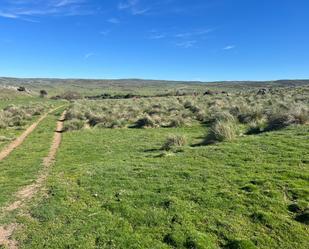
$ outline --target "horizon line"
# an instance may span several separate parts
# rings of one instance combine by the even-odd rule
[[[0,76],[0,79],[6,78],[7,79],[24,79],[31,80],[29,79],[37,80],[41,80],[39,79],[46,80],[82,80],[103,81],[111,80],[120,81],[129,80],[150,81],[156,81],[177,82],[187,82],[208,83],[229,82],[267,82],[288,81],[305,81],[309,80],[309,78],[299,79],[295,78],[283,79],[285,78],[279,79],[257,80],[252,79],[233,80],[216,80],[212,81],[202,80],[186,80],[166,79],[162,79],[140,78],[134,78],[136,77],[130,78],[131,77],[125,78],[88,78],[80,77],[82,78],[68,77],[26,77],[6,76]]]

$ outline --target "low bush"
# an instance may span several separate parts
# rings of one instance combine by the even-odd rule
[[[167,96],[159,98],[155,98],[151,97],[147,98],[123,99],[87,100],[80,100],[73,102],[67,118],[72,119],[88,120],[90,126],[94,127],[103,122],[102,126],[108,128],[128,127],[137,128],[178,127],[188,126],[194,123],[208,124],[211,125],[220,121],[228,124],[238,122],[249,128],[248,134],[258,133],[267,130],[273,130],[282,128],[291,124],[305,124],[309,122],[308,107],[308,92],[300,88],[293,88],[291,89],[277,89],[277,91],[272,91],[262,97],[256,95],[256,91],[248,91],[237,93],[232,93],[228,96],[219,94],[214,96],[191,96],[173,97]],[[121,124],[116,120],[122,120]],[[298,92],[302,94],[295,94]]]
[[[71,119],[73,120],[70,120],[66,122],[65,121],[64,127],[64,131],[72,131],[81,130],[84,126],[84,122],[81,120],[75,119]]]
[[[204,140],[204,143],[207,144],[216,143],[214,142],[230,141],[236,138],[237,136],[237,126],[235,122],[231,121],[217,121],[210,127],[209,131]]]
[[[294,122],[297,124],[301,124],[301,125],[309,123],[309,109],[307,107],[303,106],[296,106],[291,112],[290,110],[291,116],[292,114],[294,118]]]
[[[109,128],[122,128],[126,126],[126,124],[124,120],[113,120],[110,125]]]
[[[107,119],[104,118],[104,116],[101,116],[92,114],[92,115],[89,116],[88,122],[90,126],[95,126],[101,123],[105,123],[103,122]]]
[[[276,113],[269,116],[267,123],[267,127],[266,125],[265,131],[268,131],[279,130],[288,126],[293,123],[294,123],[294,117],[288,113]]]
[[[169,151],[174,149],[178,149],[186,145],[187,143],[186,137],[181,135],[170,135],[166,140],[162,147],[160,148],[163,150]]]
[[[137,120],[135,124],[135,128],[151,128],[156,127],[158,126],[153,118],[147,115],[147,116],[144,117]]]
[[[170,122],[168,126],[171,127],[181,127],[185,125],[185,120],[181,117],[175,117],[177,118],[173,118]]]
[[[258,134],[264,131],[266,126],[265,120],[260,120],[258,121],[254,121],[250,123],[249,124],[248,129],[246,133],[247,135]]]
[[[1,110],[0,111],[0,129],[4,129],[8,127],[14,127],[16,128],[21,127],[25,125],[27,120],[31,120],[33,116],[38,115],[39,115],[43,112],[45,108],[32,105],[26,106],[20,106],[10,105]]]
[[[0,129],[4,129],[7,128],[8,125],[6,121],[5,120],[1,120],[0,118]]]
[[[4,136],[0,136],[0,142],[2,142],[11,141],[12,139]]]

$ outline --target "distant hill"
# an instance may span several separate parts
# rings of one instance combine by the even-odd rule
[[[120,92],[125,93],[129,93],[133,92],[143,94],[150,94],[161,93],[180,90],[191,92],[198,91],[202,91],[208,88],[213,89],[244,90],[250,88],[288,87],[309,85],[309,80],[289,80],[267,81],[225,81],[211,82],[189,81],[176,81],[154,80],[132,79],[106,79],[102,80],[84,79],[58,79],[36,78],[18,78],[0,77],[0,86],[23,86],[32,91],[37,91],[44,89],[54,94],[67,91],[74,91],[86,94],[95,94],[104,92],[113,93]]]

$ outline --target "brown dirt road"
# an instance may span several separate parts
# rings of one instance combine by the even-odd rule
[[[58,121],[54,136],[53,141],[50,148],[49,154],[43,160],[43,168],[34,183],[19,190],[16,195],[16,201],[10,204],[3,209],[4,214],[15,210],[23,207],[24,204],[32,198],[39,191],[46,179],[48,175],[48,169],[52,164],[56,156],[57,151],[61,143],[62,133],[63,129],[63,125],[66,112],[63,112],[62,116]],[[17,224],[13,223],[6,226],[0,227],[0,246],[3,245],[10,249],[14,249],[18,248],[18,243],[10,238],[17,227]]]

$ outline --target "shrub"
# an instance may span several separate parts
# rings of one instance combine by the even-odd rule
[[[101,129],[110,128],[110,125],[108,125],[104,123],[98,123],[95,127],[95,129]]]
[[[125,127],[125,122],[122,120],[116,120],[112,121],[112,123],[110,124],[110,128],[121,128]]]
[[[170,135],[166,140],[161,149],[167,151],[179,148],[185,146],[187,143],[186,137],[181,135]]]
[[[61,99],[65,99],[70,101],[73,100],[81,99],[82,98],[81,94],[77,93],[78,92],[69,91],[67,92],[66,92],[61,95],[60,96]]]
[[[4,136],[0,136],[0,142],[2,142],[11,141],[12,139]]]
[[[246,113],[242,113],[237,116],[238,119],[240,123],[247,124],[251,122],[257,121],[263,118],[263,113],[261,111],[255,110],[250,110],[250,111]]]
[[[293,123],[294,123],[294,117],[288,113],[277,113],[279,114],[274,114],[269,117],[267,123],[267,127],[266,125],[265,131],[269,131],[278,130],[286,127]]]
[[[91,126],[95,126],[100,123],[103,123],[105,120],[104,116],[93,115],[93,114],[89,116],[89,121],[88,121],[90,125]]]
[[[9,125],[11,127],[22,126],[26,124],[24,120],[23,122],[23,117],[19,115],[15,115],[17,116],[13,116],[10,120]]]
[[[219,110],[221,111],[215,110],[217,111],[212,112],[210,116],[208,121],[211,123],[222,122],[231,122],[235,123],[235,119],[233,115],[226,111]]]
[[[135,124],[135,127],[138,128],[144,128],[155,127],[157,126],[155,122],[151,117],[147,115],[147,116],[144,117],[137,120]]]
[[[0,129],[4,129],[7,128],[8,125],[7,124],[4,120],[0,120]]]
[[[44,90],[40,90],[40,97],[43,98],[46,96],[48,95],[46,94],[48,94],[46,90],[42,89]]]
[[[189,109],[192,107],[193,107],[193,103],[189,101],[186,101],[184,104],[184,108]]]
[[[84,122],[80,120],[76,119],[71,119],[73,120],[70,120],[66,122],[65,121],[64,127],[64,131],[68,131],[81,130],[84,126]]]
[[[250,135],[254,134],[258,134],[264,131],[265,128],[265,124],[266,125],[264,120],[261,120],[257,121],[253,121],[250,123],[246,134]]]
[[[196,120],[200,121],[201,122],[205,122],[206,120],[206,113],[205,112],[200,110],[201,111],[199,111],[195,114]]]
[[[208,133],[205,138],[204,143],[207,144],[224,141],[230,141],[236,138],[237,134],[237,127],[235,122],[229,121],[216,121],[211,127]]]
[[[173,118],[170,122],[168,126],[171,127],[180,127],[186,124],[185,123],[185,122],[183,118],[181,117],[175,117],[177,118]]]
[[[69,109],[66,114],[65,116],[66,120],[77,119],[84,120],[85,118],[82,111],[78,110],[74,108],[75,109]]]
[[[305,124],[309,122],[309,110],[307,108],[300,106],[298,106],[294,109],[290,111],[291,115],[293,115],[294,119],[294,122],[297,124]]]

